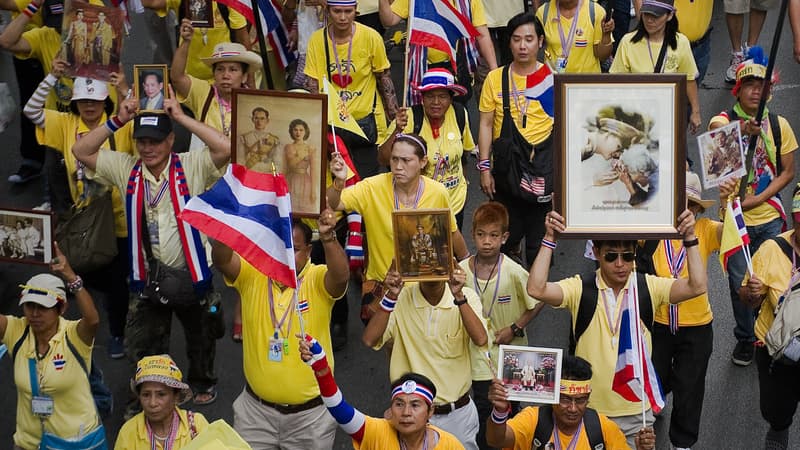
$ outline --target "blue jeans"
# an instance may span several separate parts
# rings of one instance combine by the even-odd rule
[[[755,311],[739,299],[738,292],[742,284],[747,267],[743,252],[739,251],[729,258],[727,263],[729,285],[734,316],[736,323],[734,334],[738,341],[751,343],[757,341],[754,333]],[[781,233],[783,222],[781,218],[760,225],[747,227],[748,234],[750,239],[750,255],[755,254],[763,242]]]
[[[711,42],[711,34],[709,31],[705,36],[692,44],[692,51],[698,70],[698,75],[695,80],[699,89],[710,62]]]

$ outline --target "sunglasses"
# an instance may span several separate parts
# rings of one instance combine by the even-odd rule
[[[607,262],[612,263],[616,261],[621,256],[624,262],[630,262],[634,261],[635,257],[635,252],[630,251],[628,252],[606,252],[604,255],[604,260]]]

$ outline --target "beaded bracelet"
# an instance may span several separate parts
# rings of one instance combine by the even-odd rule
[[[34,1],[33,1],[21,12],[24,14],[29,18],[32,18],[37,12],[40,6],[39,4]]]
[[[505,411],[501,412],[494,407],[491,413],[491,420],[496,424],[504,424],[508,420],[510,413],[511,408],[509,408]]]
[[[83,287],[83,281],[81,277],[80,276],[76,276],[76,278],[71,282],[67,283],[67,287],[70,293],[74,294],[81,290]]]
[[[380,307],[385,311],[388,313],[392,313],[395,308],[397,301],[397,299],[392,299],[385,295],[384,296],[380,303]]]
[[[476,167],[477,169],[482,172],[491,170],[491,161],[488,159],[481,159],[477,162]]]
[[[115,115],[110,118],[106,121],[105,126],[113,133],[120,129],[124,124],[119,117]]]
[[[555,250],[557,246],[557,243],[543,238],[541,241],[541,245],[548,248],[552,250]]]

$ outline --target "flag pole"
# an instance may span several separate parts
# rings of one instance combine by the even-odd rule
[[[641,393],[640,397],[642,406],[642,428],[646,427],[646,402],[645,381],[643,372],[644,368],[644,355],[643,340],[640,329],[640,320],[638,282],[638,275],[634,264],[633,273],[633,279],[628,283],[631,283],[629,289],[633,289],[635,293],[632,300],[636,313],[632,320],[636,320],[634,328],[637,332],[636,338],[637,352],[639,356],[637,359],[638,369],[638,374],[640,378]]]
[[[404,57],[404,83],[402,105],[403,108],[407,108],[408,104],[409,78],[409,61],[410,39],[412,31],[412,23],[415,6],[415,0],[409,0],[409,10],[407,22],[407,29],[405,46]]]
[[[766,105],[767,99],[769,98],[772,85],[772,74],[773,72],[785,16],[787,15],[788,0],[782,0],[775,31],[772,42],[761,96],[755,118],[758,125],[761,125],[762,118]],[[750,137],[745,162],[746,173],[743,180],[740,184],[739,193],[739,197],[744,198],[746,194],[746,190],[752,165],[758,137]],[[777,149],[776,158],[780,158],[780,149]]]
[[[259,9],[258,0],[251,0],[251,4],[257,35],[257,39],[259,47],[259,51],[262,61],[262,67],[267,83],[267,89],[274,90],[274,84],[270,70],[264,34],[264,30],[262,28],[260,7]]]

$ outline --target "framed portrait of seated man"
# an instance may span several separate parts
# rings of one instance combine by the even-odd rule
[[[449,280],[453,267],[452,233],[450,231],[451,214],[449,209],[418,209],[416,210],[395,210],[392,214],[395,251],[395,264],[404,281],[424,281]]]

